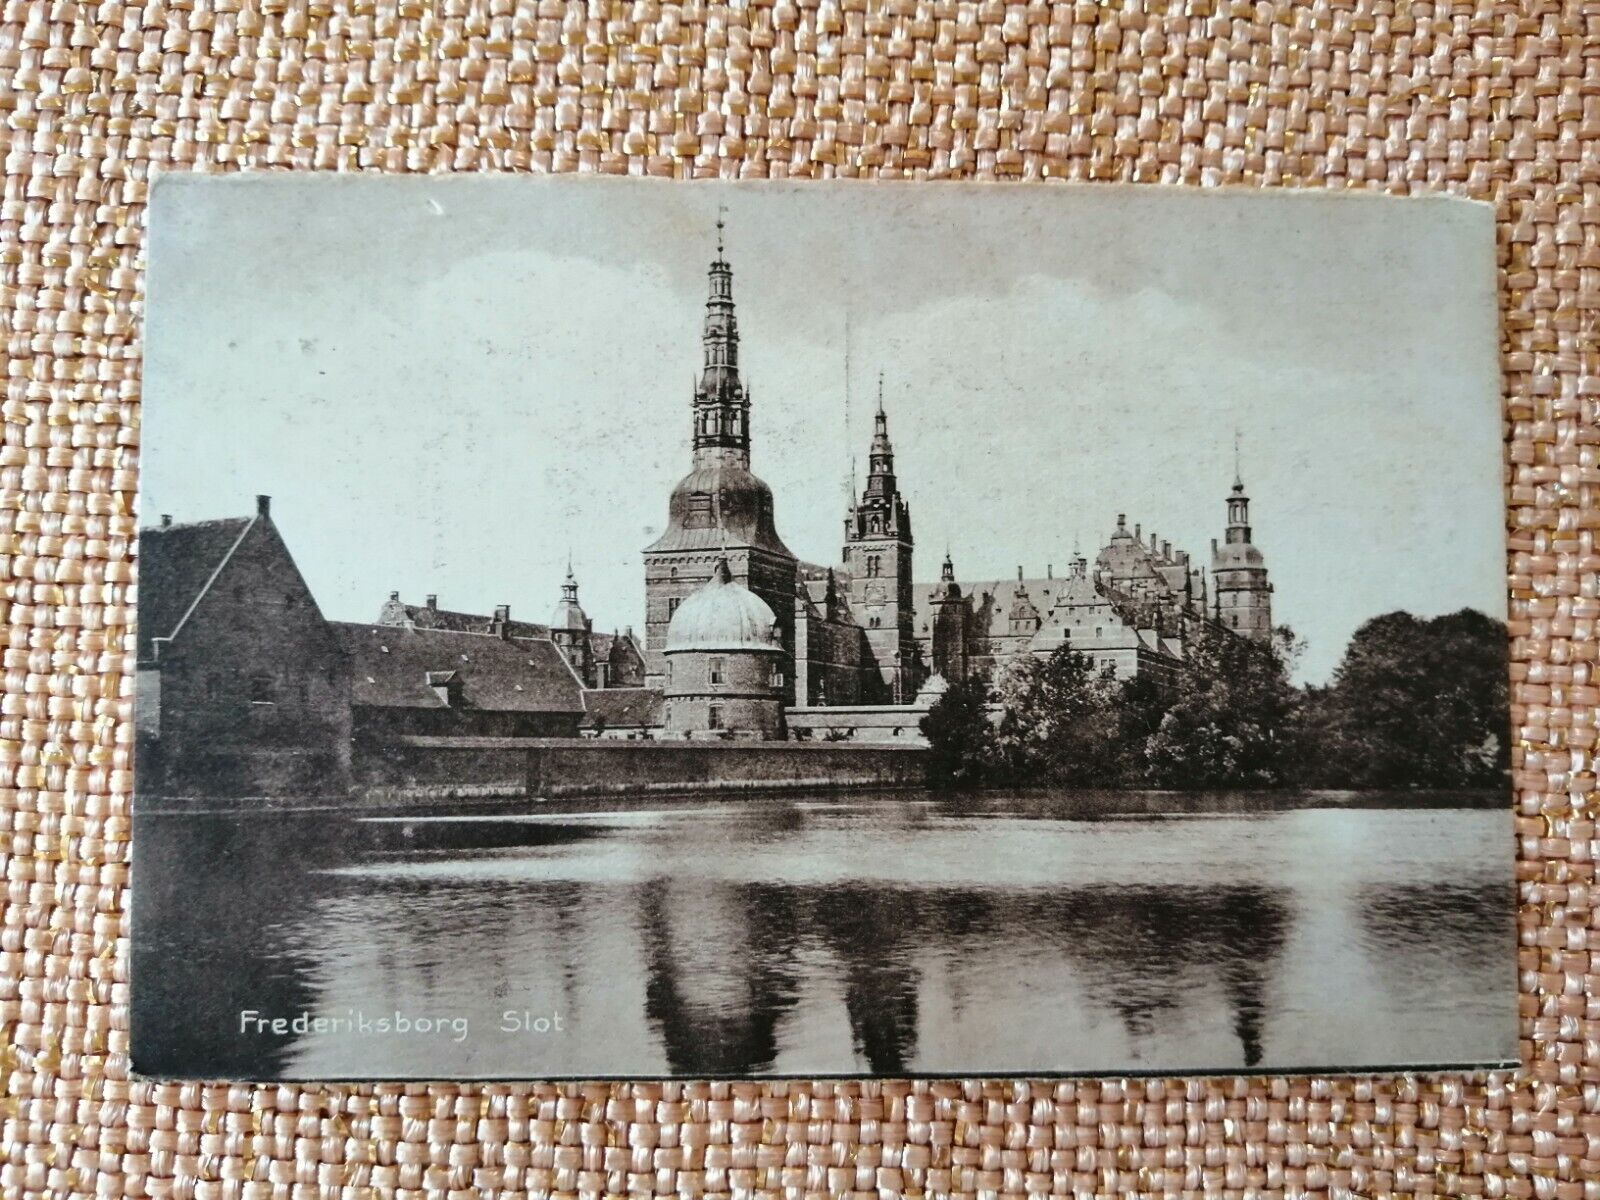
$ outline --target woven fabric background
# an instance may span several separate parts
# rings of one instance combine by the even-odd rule
[[[5,693],[0,705],[0,853],[5,891],[0,938],[0,1190],[6,1195],[342,1196],[400,1192],[747,1194],[1342,1193],[1600,1197],[1600,1030],[1594,905],[1597,585],[1600,226],[1600,10],[1595,3],[1144,0],[1068,3],[943,0],[755,0],[739,6],[533,0],[0,0],[0,115],[5,174],[0,239],[6,372],[0,471]],[[1524,1068],[1486,1077],[1173,1081],[314,1087],[151,1085],[126,1078],[127,898],[143,211],[152,171],[268,169],[388,171],[598,171],[684,177],[828,176],[1103,180],[1453,192],[1498,204],[1504,312]]]

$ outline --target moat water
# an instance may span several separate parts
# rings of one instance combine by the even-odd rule
[[[901,794],[553,805],[515,820],[349,823],[279,817],[136,817],[133,1003],[137,1069],[153,1074],[302,1078],[645,1075],[1222,1071],[1482,1063],[1515,1058],[1513,839],[1509,808],[1450,807],[1451,799],[1214,796],[1118,798],[1115,809],[1197,807],[1185,815],[1115,811],[1081,793],[956,798]]]

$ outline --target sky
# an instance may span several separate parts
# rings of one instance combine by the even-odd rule
[[[150,216],[140,523],[247,515],[261,492],[326,616],[370,621],[390,591],[480,613],[506,602],[520,619],[549,620],[569,555],[595,629],[643,628],[642,550],[664,527],[669,491],[689,468],[690,406],[717,214],[724,209],[745,380],[752,393],[753,470],[773,488],[780,534],[804,560],[837,563],[853,456],[863,479],[880,374],[902,489],[911,505],[919,579],[934,579],[947,548],[963,580],[1063,572],[1077,542],[1091,558],[1123,514],[1204,562],[1223,529],[1237,446],[1256,538],[1272,574],[1274,614],[1307,642],[1297,677],[1326,681],[1358,625],[1383,611],[1505,613],[1502,430],[1492,217],[1489,207],[1451,199],[1107,186],[697,183],[582,177],[159,177]]]

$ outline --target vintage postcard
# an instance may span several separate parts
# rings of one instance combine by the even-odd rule
[[[916,1075],[1325,1071],[1505,1064],[1517,1058],[1501,407],[1491,210],[1455,200],[1058,186],[675,184],[637,179],[167,177],[152,198],[140,498],[131,1010],[133,1070],[165,1078],[350,1079]]]

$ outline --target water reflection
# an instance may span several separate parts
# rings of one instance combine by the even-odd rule
[[[924,1073],[1262,1069],[1503,1060],[1516,1054],[1509,817],[1496,811],[1290,808],[1253,814],[1228,797],[1205,816],[1090,818],[1094,800],[1034,797],[805,799],[615,808],[594,804],[467,828],[287,836],[281,818],[229,825],[152,818],[136,829],[136,871],[163,883],[136,889],[134,1009],[140,1069],[220,1075],[360,1077]],[[389,1009],[470,1016],[471,1038],[376,1042],[313,1036],[241,1041],[235,1031],[238,1009],[329,1012]],[[505,1011],[562,1015],[559,1037],[502,1028]]]

